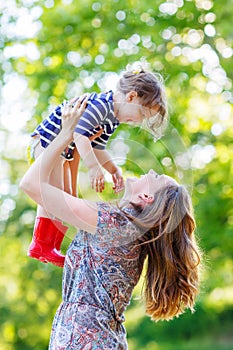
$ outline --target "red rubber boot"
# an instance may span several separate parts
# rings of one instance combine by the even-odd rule
[[[59,267],[63,267],[64,265],[65,256],[61,254],[60,249],[63,238],[66,231],[69,228],[65,226],[58,220],[52,220],[48,218],[42,217],[37,217],[35,223],[32,241],[29,247],[27,255],[31,257],[41,261],[45,263],[49,262]]]
[[[60,251],[62,242],[68,228],[68,227],[64,225],[59,221],[57,221],[56,226],[58,228],[57,233],[55,239],[54,245],[55,251],[56,249],[58,253],[63,256]]]

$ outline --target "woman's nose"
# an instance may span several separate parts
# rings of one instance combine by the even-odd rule
[[[150,169],[149,172],[149,174],[154,175],[156,177],[160,176],[152,169]]]

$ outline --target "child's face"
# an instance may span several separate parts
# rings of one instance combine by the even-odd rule
[[[133,94],[133,91],[131,95],[131,93],[127,94],[125,98],[120,100],[116,104],[117,109],[116,112],[116,117],[119,119],[120,123],[124,123],[136,125],[141,125],[144,119],[150,118],[158,112],[158,107],[156,106],[151,108],[143,106],[140,98]]]

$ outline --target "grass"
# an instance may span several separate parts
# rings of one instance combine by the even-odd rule
[[[231,339],[210,339],[206,338],[202,339],[194,339],[187,341],[183,341],[185,342],[180,341],[173,343],[169,342],[169,339],[168,340],[167,342],[157,342],[153,341],[146,344],[142,346],[139,346],[132,340],[129,341],[129,350],[232,350],[233,348],[233,340],[231,336]],[[168,337],[169,338],[169,334]]]

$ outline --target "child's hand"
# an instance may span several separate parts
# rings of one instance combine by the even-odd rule
[[[98,166],[94,167],[92,167],[89,171],[89,177],[90,175],[92,189],[93,189],[97,192],[102,192],[104,189],[104,175],[100,167]]]
[[[117,193],[121,192],[124,188],[124,180],[122,176],[121,172],[119,169],[114,173],[112,175],[112,179],[114,184],[113,189],[115,193]]]

